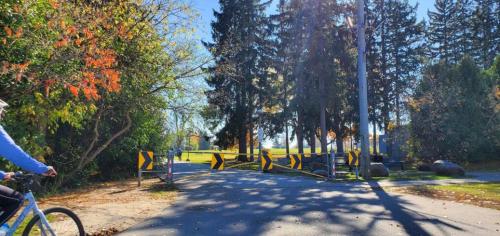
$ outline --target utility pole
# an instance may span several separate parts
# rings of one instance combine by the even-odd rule
[[[358,71],[359,93],[360,121],[361,150],[361,166],[363,178],[368,179],[370,178],[369,168],[370,166],[369,147],[368,114],[367,88],[366,71],[366,52],[365,23],[364,4],[365,0],[356,0],[357,6],[357,36],[358,58]]]
[[[261,166],[262,154],[262,146],[263,138],[264,134],[262,126],[262,122],[261,118],[262,114],[262,110],[259,109],[257,112],[259,116],[259,120],[258,137],[259,146],[258,144],[259,151],[258,149],[258,161],[257,161],[259,168],[259,170],[262,170]]]

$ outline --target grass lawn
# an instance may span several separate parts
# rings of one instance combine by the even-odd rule
[[[444,176],[440,176],[436,175],[432,172],[422,172],[414,170],[409,170],[405,171],[390,171],[390,177],[376,177],[372,179],[377,180],[388,180],[392,181],[411,180],[435,180],[450,179],[455,177]],[[212,157],[212,153],[218,151],[208,150],[206,151],[200,151],[184,152],[182,156],[182,160],[187,160],[188,156],[190,161],[194,163],[210,163]],[[355,173],[349,173],[343,176],[339,176],[337,179],[341,181],[362,181],[362,178],[356,180]],[[223,150],[226,161],[234,160],[238,156],[235,154],[226,154],[229,153],[236,153],[238,150]],[[274,157],[283,157],[286,153],[286,149],[281,149],[275,148],[270,150]],[[258,171],[258,164],[248,164],[237,168]],[[280,174],[293,175],[304,175],[299,173],[293,173],[285,172]],[[298,149],[290,149],[290,153],[296,153]],[[256,158],[259,150],[254,150],[255,158]],[[343,166],[341,170],[346,170]],[[226,166],[230,166],[229,162]]]
[[[437,186],[430,186],[431,189],[454,192],[459,193],[471,194],[483,199],[487,199],[500,202],[500,182],[496,183],[477,183],[457,185]]]
[[[212,155],[211,153],[215,152],[219,152],[219,151],[213,150],[201,150],[199,151],[192,151],[188,153],[187,151],[183,152],[182,156],[182,160],[187,160],[188,156],[191,162],[196,163],[208,163],[211,161]],[[275,157],[281,157],[285,155],[286,153],[286,149],[278,148],[274,148],[272,149],[271,150],[271,154]],[[238,156],[235,154],[226,154],[229,153],[236,153],[239,151],[237,150],[224,150],[220,152],[227,153],[223,155],[226,160],[232,160],[236,158]],[[296,153],[299,151],[296,149],[290,149],[290,153]],[[258,150],[254,150],[254,154],[256,158],[258,154]],[[305,153],[308,154],[310,153],[310,150],[306,150]],[[247,153],[250,154],[249,150]]]
[[[389,177],[375,177],[372,179],[377,180],[389,180],[393,181],[412,180],[436,180],[451,179],[456,177],[445,176],[441,176],[437,175],[432,172],[425,172],[413,170],[408,170],[406,171],[390,171]]]
[[[429,185],[408,187],[396,190],[404,192],[423,196],[460,202],[500,210],[500,182],[493,182],[491,183],[473,183],[467,184],[445,185],[439,186]]]

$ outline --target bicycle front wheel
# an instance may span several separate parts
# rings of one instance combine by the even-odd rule
[[[43,211],[43,212],[51,228],[55,235],[53,236],[85,236],[84,228],[80,220],[76,214],[69,209],[61,208],[51,208]],[[52,235],[50,231],[47,226],[43,224],[38,215],[33,217],[27,225],[23,233],[23,236],[48,235]]]

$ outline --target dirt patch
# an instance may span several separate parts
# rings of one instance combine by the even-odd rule
[[[83,223],[86,231],[90,235],[111,235],[129,228],[129,227],[159,214],[172,203],[177,195],[176,189],[172,187],[168,187],[157,179],[144,180],[141,187],[137,187],[137,182],[133,180],[103,183],[98,185],[59,195],[49,197],[39,200],[39,204],[42,209],[57,206],[65,207],[75,211]]]
[[[427,186],[415,186],[399,188],[390,188],[391,191],[393,191],[422,196],[444,200],[454,201],[457,202],[474,205],[482,207],[495,209],[500,210],[500,202],[499,200],[484,198],[475,194],[446,190],[435,189],[431,186]]]

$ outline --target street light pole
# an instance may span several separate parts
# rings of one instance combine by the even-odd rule
[[[369,149],[368,117],[367,85],[366,76],[366,54],[365,47],[366,49],[365,28],[365,21],[364,4],[365,0],[356,0],[357,6],[357,36],[358,58],[358,71],[359,93],[360,121],[361,150],[361,156],[362,154],[361,162],[362,172],[363,178],[368,179],[370,178],[369,167],[370,166]]]
[[[187,160],[185,161],[190,162],[190,153],[192,150],[190,143],[191,141],[191,134],[192,136],[191,130],[188,135],[188,146],[189,150],[187,150],[188,152]]]
[[[262,150],[263,133],[262,122],[261,116],[262,116],[263,111],[259,109],[257,112],[258,116],[258,122],[259,126],[258,131],[258,138],[259,144],[258,149],[259,147],[258,157],[258,161],[257,161],[259,168],[259,170],[261,170],[261,166]]]

